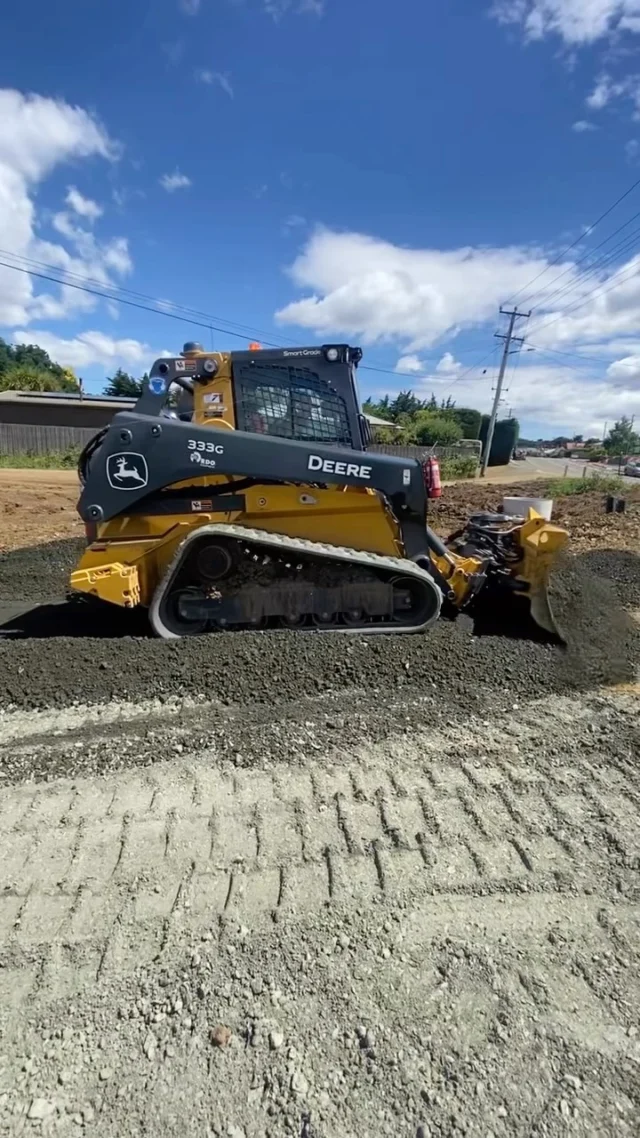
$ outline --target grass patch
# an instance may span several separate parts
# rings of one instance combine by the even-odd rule
[[[589,493],[594,491],[598,492],[615,494],[620,492],[624,486],[622,479],[614,476],[595,474],[584,478],[570,477],[558,479],[549,483],[548,490],[549,495],[553,497],[574,496]]]
[[[0,468],[19,469],[76,469],[81,451],[80,447],[58,452],[42,453],[25,452],[16,454],[0,454]]]
[[[452,458],[443,458],[439,460],[441,479],[449,481],[472,478],[474,477],[478,468],[478,463],[476,458],[472,457],[454,457]]]

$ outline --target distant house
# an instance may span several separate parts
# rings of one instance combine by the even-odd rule
[[[388,429],[392,431],[399,431],[403,429],[397,424],[369,414],[364,414],[374,434],[381,428]]]
[[[54,426],[96,429],[109,423],[116,411],[128,409],[135,403],[134,399],[96,395],[79,395],[63,392],[31,392],[10,390],[0,392],[0,423],[13,424],[26,424],[34,426]]]
[[[0,453],[8,454],[31,453],[38,454],[67,451],[82,447],[95,435],[96,431],[108,424],[116,412],[132,408],[136,400],[98,395],[79,395],[61,392],[27,392],[11,390],[0,392]]]

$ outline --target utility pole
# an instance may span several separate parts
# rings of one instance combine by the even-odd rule
[[[506,334],[494,333],[496,337],[504,340],[504,346],[496,388],[495,396],[487,432],[487,436],[481,465],[480,476],[484,477],[486,473],[494,435],[498,410],[505,373],[510,352],[511,344],[516,342],[520,344],[524,342],[524,337],[514,337],[513,332],[517,318],[529,318],[531,313],[519,313],[517,307],[511,311],[500,308],[500,313],[510,317],[508,329]]]

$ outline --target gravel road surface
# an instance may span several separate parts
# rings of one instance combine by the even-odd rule
[[[596,651],[576,670],[571,652],[477,628],[471,619],[441,625],[432,636],[375,639],[259,634],[166,645],[103,627],[100,637],[67,611],[38,639],[36,619],[17,618],[0,652],[0,1134],[270,1138],[395,1138],[634,1135],[640,1131],[640,817],[639,645],[619,600],[634,607],[640,594],[640,558],[600,552],[578,566],[592,597],[605,597],[619,632],[611,649],[604,621],[593,620]],[[71,550],[55,546],[0,562],[0,603],[7,612],[55,597]]]

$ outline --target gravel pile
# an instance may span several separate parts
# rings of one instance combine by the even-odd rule
[[[444,620],[426,636],[355,636],[281,631],[219,635],[168,642],[122,633],[144,629],[140,616],[105,607],[96,610],[84,604],[37,609],[16,623],[27,635],[0,639],[0,705],[28,708],[188,695],[232,703],[270,703],[274,698],[292,700],[350,688],[387,692],[409,676],[413,687],[426,689],[434,683],[443,701],[464,702],[471,688],[504,689],[532,698],[545,692],[634,680],[638,661],[638,630],[625,611],[613,580],[635,581],[633,587],[640,592],[640,558],[624,553],[599,554],[598,577],[583,556],[569,560],[563,574],[568,580],[563,588],[559,574],[553,598],[561,625],[569,632],[570,653],[532,639],[523,639],[521,621],[501,596],[488,621],[459,616],[456,621]],[[75,559],[78,543],[68,542],[18,551],[4,559],[0,568],[0,606],[12,604],[16,596],[36,602],[62,594],[69,566]]]

